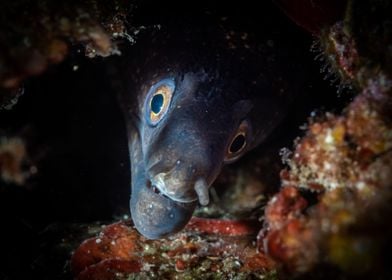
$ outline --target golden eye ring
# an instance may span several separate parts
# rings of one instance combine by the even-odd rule
[[[231,139],[230,143],[227,148],[226,151],[225,162],[231,162],[240,157],[243,153],[247,145],[249,131],[249,127],[248,123],[246,120],[242,121],[237,130],[237,131]]]
[[[245,132],[241,131],[240,132],[236,134],[236,135],[233,139],[229,147],[228,152],[230,154],[236,154],[240,152],[245,148],[246,144],[246,136]]]
[[[146,107],[146,117],[149,124],[154,126],[164,117],[168,110],[170,105],[171,100],[174,90],[174,81],[170,79],[165,79],[153,86],[150,91],[147,98]]]

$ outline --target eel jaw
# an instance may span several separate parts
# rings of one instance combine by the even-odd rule
[[[145,237],[151,239],[157,239],[166,237],[183,229],[190,219],[197,205],[197,198],[199,198],[199,202],[203,205],[207,204],[209,200],[208,193],[208,185],[204,178],[198,178],[190,190],[191,196],[184,196],[186,200],[181,200],[171,197],[170,192],[165,192],[165,190],[172,181],[164,180],[161,182],[159,190],[159,184],[153,185],[154,178],[149,177],[146,167],[139,137],[134,137],[130,146],[131,162],[132,184],[130,207],[132,219],[137,230]],[[177,178],[175,175],[170,178]]]
[[[179,231],[184,228],[192,216],[193,212],[197,205],[197,201],[190,202],[186,203],[175,201],[161,193],[156,191],[150,184],[150,182],[144,180],[144,183],[135,185],[134,182],[132,188],[132,194],[130,204],[132,219],[137,230],[144,236],[149,239],[157,239],[166,237]]]
[[[204,179],[200,177],[195,184],[195,193],[197,194],[196,198],[189,201],[179,201],[175,198],[172,198],[157,186],[152,185],[150,181],[146,181],[148,182],[138,190],[137,195],[132,189],[131,206],[131,214],[136,228],[141,234],[150,239],[157,239],[166,237],[183,229],[190,219],[197,204],[197,197],[199,198],[199,203],[202,205],[207,205],[209,201],[208,189],[208,185]]]
[[[194,202],[198,200],[201,205],[206,206],[209,202],[209,185],[203,177],[198,178],[195,183],[191,182],[188,184],[184,184],[184,181],[175,179],[165,175],[168,173],[159,173],[151,179],[151,183],[153,187],[153,190],[169,198],[174,201],[182,203],[189,203]],[[194,185],[193,189],[192,187],[193,183]],[[165,180],[164,178],[168,178]]]

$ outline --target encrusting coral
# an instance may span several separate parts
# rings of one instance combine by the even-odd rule
[[[306,135],[297,141],[287,169],[281,172],[282,190],[270,200],[265,213],[268,226],[268,232],[259,243],[259,248],[267,251],[275,260],[280,261],[290,272],[300,272],[309,271],[321,264],[333,265],[351,276],[368,275],[388,275],[388,271],[383,268],[389,253],[387,245],[391,230],[390,224],[385,221],[391,213],[390,201],[391,201],[392,148],[391,101],[392,87],[391,72],[384,62],[377,60],[366,52],[369,46],[362,46],[362,51],[357,47],[359,40],[362,45],[364,40],[357,37],[353,25],[365,11],[364,7],[351,0],[346,21],[337,23],[322,32],[321,43],[327,61],[335,71],[344,84],[350,84],[358,93],[341,115],[329,114],[316,120],[310,120]],[[389,21],[389,16],[379,11],[392,7],[385,1],[367,1],[373,12],[373,16],[381,14],[386,16],[378,18],[367,17],[373,28],[367,27],[368,32],[376,33],[364,35],[373,38],[378,46],[383,45],[378,41],[383,40],[385,49],[379,51],[387,54],[387,46],[391,44],[391,37],[378,37],[376,32]],[[305,196],[310,191],[316,201],[309,207]],[[391,30],[385,29],[384,35]]]

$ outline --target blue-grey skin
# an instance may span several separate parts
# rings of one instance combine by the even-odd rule
[[[121,100],[128,125],[128,132],[132,179],[132,188],[130,204],[132,219],[138,231],[147,238],[153,239],[162,238],[179,231],[186,225],[198,203],[204,204],[208,203],[208,189],[219,174],[224,164],[234,161],[263,141],[278,124],[286,112],[291,99],[296,93],[296,87],[291,85],[288,80],[297,78],[298,68],[285,53],[285,46],[278,46],[274,38],[266,36],[265,40],[257,45],[248,45],[244,47],[240,44],[234,48],[223,31],[218,29],[189,32],[187,28],[175,27],[162,30],[145,40],[140,39],[138,43],[140,47],[130,55],[135,61],[129,69],[129,85]],[[161,85],[167,85],[174,90],[166,113],[153,125],[149,117],[151,95]],[[246,124],[246,146],[240,153],[230,158],[227,152],[240,126]]]

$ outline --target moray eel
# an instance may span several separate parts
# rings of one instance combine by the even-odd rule
[[[291,43],[278,39],[279,34],[267,34],[261,42],[253,43],[247,34],[201,24],[192,27],[171,25],[153,32],[139,39],[129,56],[133,61],[126,71],[127,86],[121,98],[127,124],[131,167],[131,182],[132,186],[130,204],[131,214],[135,227],[141,234],[150,239],[162,238],[179,231],[186,225],[198,203],[204,205],[209,204],[209,188],[217,177],[224,165],[235,161],[266,139],[284,116],[291,101],[298,91],[298,86],[293,86],[292,82],[299,78],[299,64],[292,62],[294,55],[287,53],[287,46]]]

